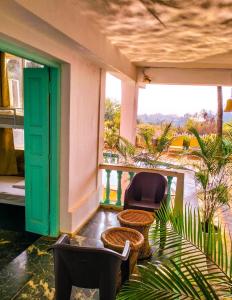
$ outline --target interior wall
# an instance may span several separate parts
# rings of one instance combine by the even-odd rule
[[[100,68],[80,57],[78,57],[72,66],[71,91],[71,102],[72,112],[70,115],[70,165],[69,176],[70,180],[69,187],[69,207],[70,211],[73,215],[72,222],[72,227],[75,228],[79,227],[83,221],[83,216],[91,214],[96,208],[99,202],[97,194],[98,193],[98,189],[96,177],[97,173],[98,153],[98,123],[99,101],[100,77],[101,75]]]
[[[0,46],[6,41],[21,51],[54,61],[61,63],[61,140],[60,163],[60,228],[62,232],[73,232],[90,217],[99,205],[97,177],[98,154],[97,150],[98,144],[98,123],[99,99],[100,77],[100,66],[83,57],[73,44],[65,36],[60,34],[51,27],[46,25],[23,10],[15,10],[11,8],[13,2],[4,1],[0,3]]]

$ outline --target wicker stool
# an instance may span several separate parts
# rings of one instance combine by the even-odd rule
[[[142,234],[139,232],[133,229],[122,227],[112,227],[114,228],[110,228],[102,233],[101,238],[105,247],[111,249],[115,251],[122,252],[123,249],[125,244],[126,240],[129,240],[131,244],[131,249],[129,259],[129,274],[132,274],[134,270],[137,260],[139,251],[142,246],[144,242],[144,238]]]
[[[151,255],[151,248],[149,244],[148,233],[149,233],[149,229],[151,225],[154,221],[154,216],[149,212],[141,210],[137,210],[130,209],[120,212],[117,216],[121,226],[128,227],[136,230],[140,232],[144,237],[144,242],[143,246],[140,250],[138,258],[141,259],[145,259],[150,257]]]

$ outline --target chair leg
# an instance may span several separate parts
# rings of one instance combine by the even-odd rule
[[[72,284],[68,276],[64,273],[60,272],[60,274],[56,274],[55,279],[55,292],[56,296],[55,299],[58,300],[70,300],[71,292],[72,288]]]
[[[116,287],[117,283],[115,279],[110,279],[112,280],[107,280],[107,282],[101,284],[99,288],[99,300],[115,300],[116,298]]]
[[[127,280],[128,282],[130,274],[129,269],[129,257],[127,260],[122,262],[121,267],[121,285],[123,285]]]

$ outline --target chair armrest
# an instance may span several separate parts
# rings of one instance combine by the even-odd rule
[[[56,242],[56,243],[52,245],[52,246],[48,248],[48,251],[52,250],[58,246],[59,245],[64,244],[68,245],[67,244],[69,245],[70,244],[70,240],[68,235],[66,234],[62,234]]]
[[[121,259],[124,261],[127,260],[130,252],[130,242],[131,241],[127,240],[124,247],[123,251],[121,255]]]

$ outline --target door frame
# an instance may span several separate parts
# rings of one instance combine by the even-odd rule
[[[43,57],[38,54],[32,53],[21,47],[12,43],[7,42],[0,39],[0,50],[28,60],[36,62],[41,64],[50,69],[50,154],[51,152],[50,163],[49,188],[50,188],[49,207],[49,236],[55,237],[59,235],[60,229],[60,135],[61,113],[61,65],[57,62],[52,59],[48,59]]]

